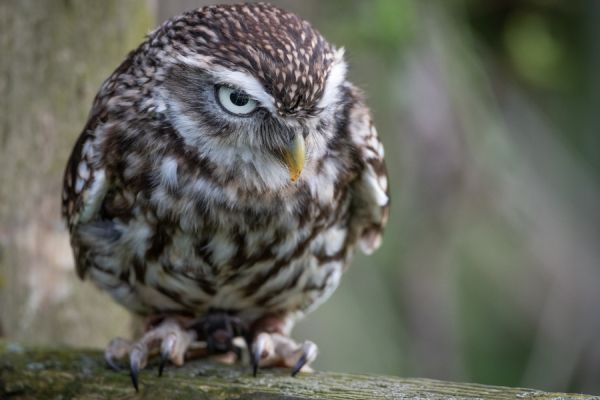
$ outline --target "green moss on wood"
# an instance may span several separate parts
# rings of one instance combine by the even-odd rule
[[[140,374],[141,386],[139,394],[134,392],[127,371],[116,372],[106,369],[100,351],[79,351],[68,349],[28,349],[14,343],[0,343],[0,398],[19,399],[162,399],[306,399],[382,399],[405,398],[438,399],[446,398],[463,399],[591,399],[596,397],[550,393],[533,390],[446,382],[423,379],[407,379],[394,377],[328,373],[301,374],[298,378],[291,378],[286,371],[277,370],[261,371],[257,378],[252,377],[249,367],[241,365],[226,366],[207,361],[196,361],[179,368],[169,367],[162,378],[157,377],[157,365],[152,365]]]

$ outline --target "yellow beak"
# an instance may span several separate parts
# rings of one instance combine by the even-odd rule
[[[300,175],[303,169],[305,160],[306,151],[304,138],[302,134],[296,134],[294,138],[291,142],[288,148],[284,151],[283,156],[285,164],[288,166],[291,181],[296,182]]]

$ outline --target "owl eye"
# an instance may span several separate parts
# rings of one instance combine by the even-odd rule
[[[248,94],[238,89],[227,86],[216,86],[217,98],[220,104],[226,111],[239,116],[246,116],[253,112],[258,107],[257,101],[253,100]]]

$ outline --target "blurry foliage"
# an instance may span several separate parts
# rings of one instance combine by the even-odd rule
[[[466,8],[468,20],[481,43],[499,57],[504,57],[516,74],[534,86],[554,90],[572,88],[577,78],[575,66],[579,60],[574,59],[577,55],[576,30],[580,21],[576,6],[564,2],[542,1],[519,2],[511,1],[498,1],[484,2],[471,0]]]
[[[344,18],[351,18],[353,24],[335,24],[322,30],[327,32],[328,36],[343,38],[346,39],[338,44],[342,46],[346,43],[352,43],[354,49],[361,50],[366,49],[377,52],[381,57],[394,56],[399,45],[406,41],[412,32],[415,21],[412,2],[408,0],[383,0],[375,2],[348,2],[344,11]],[[341,8],[339,3],[327,1],[326,5],[335,11]]]
[[[596,180],[600,182],[600,155],[597,150],[600,140],[585,126],[589,121],[584,114],[589,113],[589,108],[597,104],[590,101],[599,97],[598,81],[589,75],[597,73],[599,51],[597,41],[594,37],[599,33],[597,28],[600,4],[595,0],[561,1],[489,1],[469,0],[465,9],[469,25],[488,54],[493,55],[500,64],[508,67],[515,77],[522,81],[539,103],[546,107],[549,112],[547,116],[554,123],[559,125],[559,138],[577,154],[582,162],[587,163],[595,170]],[[594,129],[599,129],[598,123],[594,122]]]
[[[566,79],[570,78],[565,72],[564,63],[570,61],[566,56],[566,46],[553,35],[546,20],[538,15],[532,14],[521,14],[511,19],[505,31],[505,43],[510,59],[518,73],[533,84],[553,88],[565,83]]]

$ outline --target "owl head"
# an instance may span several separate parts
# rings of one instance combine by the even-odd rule
[[[120,79],[132,91],[143,90],[148,101],[140,106],[140,113],[158,113],[164,116],[175,129],[185,144],[224,168],[237,173],[250,185],[277,188],[289,186],[313,173],[316,161],[326,153],[328,142],[332,139],[346,72],[343,50],[334,48],[307,22],[295,15],[266,4],[251,4],[211,6],[189,12],[169,20],[155,30],[132,56],[124,74],[103,91],[114,89]]]

